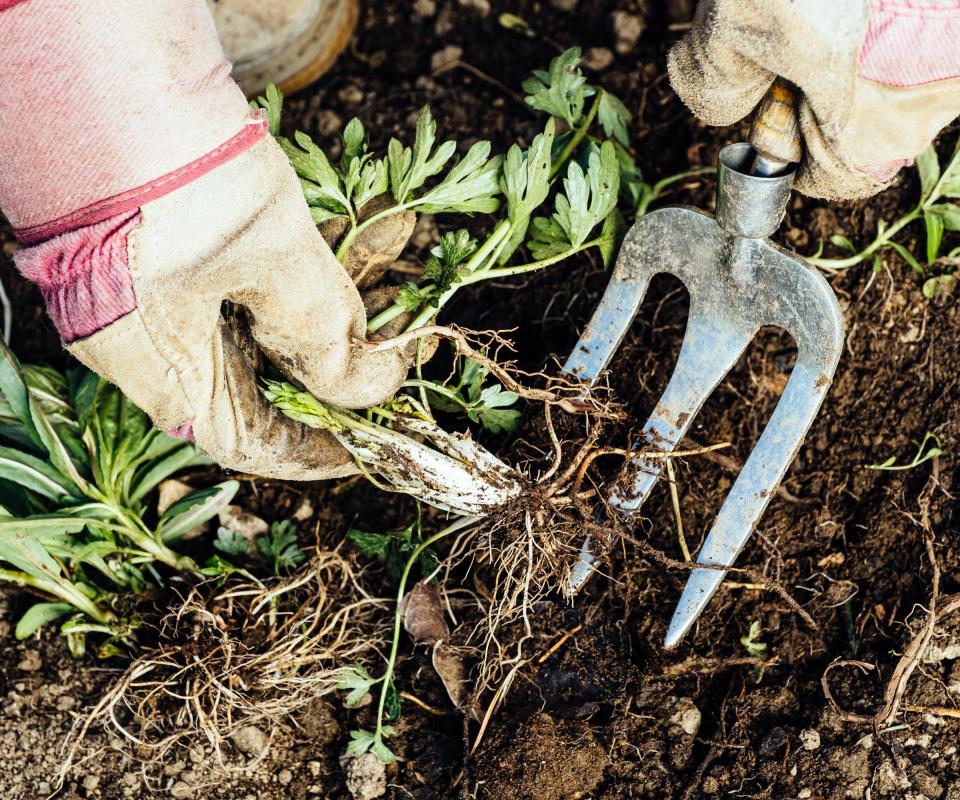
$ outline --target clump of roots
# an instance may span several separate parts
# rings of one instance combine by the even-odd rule
[[[157,646],[130,663],[123,675],[77,725],[70,741],[61,779],[66,776],[91,724],[117,735],[148,768],[164,762],[173,748],[195,746],[198,741],[207,741],[220,764],[228,769],[223,746],[234,731],[249,724],[267,728],[287,722],[298,710],[335,690],[338,672],[347,664],[377,660],[387,632],[385,602],[368,596],[358,582],[359,575],[354,565],[336,551],[317,552],[307,565],[291,577],[271,586],[254,583],[227,586],[211,595],[195,587],[177,607],[171,609],[156,625]]]

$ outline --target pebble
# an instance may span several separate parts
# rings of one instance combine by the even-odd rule
[[[340,101],[345,105],[352,106],[361,104],[365,96],[363,90],[358,86],[354,84],[348,84],[339,90],[337,96]]]
[[[608,48],[602,47],[593,47],[586,50],[583,56],[582,63],[584,67],[593,71],[602,71],[609,67],[614,61],[614,55]]]
[[[801,744],[805,750],[812,751],[817,750],[821,744],[821,738],[819,732],[813,729],[805,729],[800,732],[799,737]]]
[[[170,789],[170,796],[176,800],[184,800],[193,797],[195,793],[195,788],[182,781],[177,781]]]
[[[385,765],[371,752],[367,752],[360,757],[356,758],[346,753],[342,755],[340,761],[345,777],[346,786],[354,800],[374,800],[385,794],[387,789]]]
[[[17,666],[18,669],[26,672],[31,672],[38,671],[42,666],[42,661],[38,650],[29,649],[24,651],[23,655]]]
[[[431,17],[435,15],[437,8],[435,0],[415,0],[412,7],[413,13],[421,17]]]
[[[92,792],[97,789],[100,781],[99,775],[89,774],[84,777],[82,782],[83,788],[88,792]]]
[[[455,22],[454,13],[452,9],[449,5],[445,5],[440,11],[434,25],[434,32],[437,37],[444,38],[454,30],[455,26]]]
[[[264,757],[269,751],[270,744],[268,736],[258,727],[251,725],[247,725],[239,728],[233,732],[232,737],[234,744],[244,753],[249,756],[256,757]]]
[[[332,110],[326,109],[318,113],[316,119],[316,128],[320,136],[327,137],[339,134],[343,127],[343,122],[342,117]]]
[[[304,497],[299,504],[292,516],[292,519],[297,522],[304,522],[311,519],[314,516],[315,510],[310,498]]]
[[[455,45],[449,45],[434,53],[431,58],[431,71],[436,72],[447,66],[460,60],[463,55],[463,48]]]
[[[278,782],[284,786],[288,786],[292,782],[293,778],[293,774],[290,770],[285,768],[280,771],[278,775]]]
[[[459,5],[463,8],[472,10],[481,16],[484,17],[488,16],[491,10],[491,6],[489,0],[459,0]]]
[[[577,6],[578,0],[550,0],[550,5],[554,8],[560,11],[571,11]]]
[[[611,14],[612,27],[615,38],[615,51],[622,55],[630,53],[635,47],[645,27],[643,19],[637,15],[618,10]]]

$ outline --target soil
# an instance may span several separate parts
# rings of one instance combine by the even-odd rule
[[[661,647],[666,626],[687,574],[625,543],[572,605],[555,595],[536,605],[519,670],[472,753],[481,726],[452,707],[425,648],[403,641],[397,687],[431,709],[406,701],[392,746],[401,760],[383,772],[341,760],[351,728],[371,711],[350,712],[334,699],[319,700],[282,725],[249,732],[227,751],[229,772],[222,773],[203,740],[177,751],[160,769],[142,771],[135,751],[95,728],[59,796],[67,798],[346,798],[366,796],[516,800],[655,798],[960,798],[959,721],[952,710],[960,697],[960,622],[945,618],[905,693],[901,714],[882,728],[847,721],[825,698],[821,680],[835,659],[853,659],[868,666],[840,666],[828,676],[833,696],[843,710],[873,714],[903,649],[926,619],[934,576],[924,543],[925,526],[933,537],[943,596],[959,590],[956,450],[960,441],[960,306],[952,296],[928,302],[909,266],[886,252],[875,276],[867,266],[830,277],[847,319],[847,347],[823,411],[739,563],[783,585],[817,623],[812,629],[781,596],[744,575],[729,577],[690,636],[673,652]],[[629,132],[647,181],[714,162],[720,145],[743,138],[743,129],[706,129],[692,119],[668,87],[664,54],[690,18],[689,2],[418,0],[367,4],[355,42],[329,75],[288,103],[286,125],[307,131],[332,150],[340,123],[358,114],[381,147],[391,135],[408,136],[418,107],[430,102],[443,134],[464,143],[488,137],[497,149],[532,139],[541,122],[516,93],[523,78],[569,45],[595,48],[591,63],[608,63],[593,77],[637,111]],[[9,593],[0,625],[0,798],[41,798],[53,795],[67,733],[124,669],[121,663],[72,658],[62,640],[47,632],[19,644],[10,630],[25,601]],[[677,487],[685,537],[694,553],[789,378],[796,348],[785,334],[765,330],[710,399],[684,447],[731,441],[732,448],[677,463]],[[528,369],[548,368],[571,349],[603,290],[607,273],[589,256],[533,277],[465,290],[449,314],[473,328],[513,328],[520,364]],[[682,340],[687,304],[678,283],[657,279],[614,365],[609,379],[635,424],[642,422],[663,388]],[[284,519],[307,496],[316,512],[300,530],[335,544],[350,526],[379,531],[406,525],[414,508],[403,500],[386,504],[362,484],[294,486],[247,480],[241,503],[268,519]],[[805,254],[837,232],[859,244],[871,240],[878,220],[895,218],[912,204],[919,187],[912,172],[876,199],[842,205],[795,197],[776,240]],[[16,306],[13,346],[24,361],[65,361],[36,291],[19,279],[6,257],[0,271]],[[670,497],[663,485],[650,500],[634,536],[673,558],[681,558]],[[542,440],[542,419],[532,412],[517,435],[486,442],[510,461],[528,459]],[[891,456],[908,463],[927,432],[937,435],[945,453],[904,472],[868,469]],[[705,176],[684,182],[663,201],[713,208],[713,179]],[[613,12],[633,14],[644,25],[637,45],[617,41]],[[404,257],[416,261],[432,244],[429,225]],[[531,35],[500,25],[503,11],[527,21]],[[760,628],[752,664],[746,642],[753,622]],[[476,623],[467,605],[458,620],[463,631]],[[954,145],[953,129],[942,134],[942,153]],[[615,447],[627,441],[624,427],[613,432]],[[455,66],[434,71],[430,65],[453,58]],[[459,575],[472,590],[481,591],[473,576]],[[8,230],[4,232],[4,256],[13,251]],[[380,587],[395,585],[375,570]]]

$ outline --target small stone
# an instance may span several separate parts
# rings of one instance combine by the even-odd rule
[[[42,661],[38,650],[29,649],[24,651],[23,655],[17,666],[18,669],[26,672],[31,672],[38,671],[42,666]]]
[[[708,776],[703,782],[702,789],[703,793],[709,795],[714,795],[718,793],[720,788],[718,780],[712,776]]]
[[[298,522],[304,522],[309,520],[314,516],[315,510],[313,505],[309,498],[304,497],[301,501],[292,515],[292,520]]]
[[[343,127],[343,122],[342,117],[332,110],[325,109],[318,112],[316,119],[316,127],[318,134],[322,137],[329,137],[340,133]]]
[[[249,756],[260,758],[266,756],[269,751],[270,744],[269,737],[258,727],[251,725],[241,727],[234,731],[231,738],[239,750]]]
[[[431,71],[436,72],[451,64],[455,63],[460,60],[463,55],[463,49],[455,45],[450,45],[432,54],[431,60]]]
[[[454,30],[456,24],[453,10],[450,5],[444,5],[437,16],[434,26],[434,32],[437,37],[443,39]]]
[[[339,90],[337,97],[344,105],[353,106],[361,104],[365,96],[363,90],[358,86],[354,84],[349,84]]]
[[[625,55],[631,52],[637,44],[645,28],[645,24],[642,18],[637,15],[618,10],[612,13],[611,17],[612,27],[615,38],[615,49],[618,54]]]
[[[247,539],[250,553],[256,552],[256,537],[269,531],[269,526],[266,521],[237,505],[226,505],[218,514],[219,525],[229,530],[240,534]]]
[[[554,8],[560,11],[572,11],[577,5],[578,0],[550,0],[550,5]]]
[[[195,787],[192,786],[182,781],[178,781],[170,788],[170,796],[176,800],[182,800],[193,797],[195,793]]]
[[[471,10],[483,17],[488,16],[491,10],[491,6],[489,0],[459,0],[459,5],[463,8]]]
[[[100,781],[99,775],[89,774],[84,777],[82,784],[84,788],[87,792],[92,792],[97,789]]]
[[[670,723],[679,727],[689,736],[695,736],[699,730],[702,718],[701,712],[696,707],[691,699],[686,697],[680,697],[676,703],[676,710],[670,718]]]
[[[819,732],[813,729],[805,729],[800,732],[799,737],[802,746],[805,750],[812,751],[817,750],[821,744],[821,738]]]
[[[57,710],[62,711],[68,711],[74,708],[77,703],[76,699],[68,695],[63,695],[57,699],[56,706]]]
[[[37,786],[39,791],[41,795],[48,795],[51,791],[51,786],[49,782],[45,781],[40,781]]]
[[[583,56],[582,62],[583,66],[590,70],[599,72],[604,70],[610,66],[614,60],[614,55],[608,48],[602,47],[593,47],[586,50]]]
[[[371,752],[366,752],[361,757],[356,758],[346,753],[341,756],[340,763],[344,772],[346,786],[354,800],[374,800],[384,795],[387,790],[385,765]]]
[[[174,503],[181,499],[194,490],[191,486],[181,481],[173,479],[169,479],[161,482],[158,488],[157,513],[162,514]]]
[[[415,0],[412,7],[413,13],[418,16],[423,17],[431,17],[435,15],[437,9],[435,0]]]
[[[292,782],[293,778],[293,774],[290,770],[285,768],[280,771],[278,775],[278,780],[280,784],[284,786],[288,786]]]
[[[322,766],[321,762],[315,761],[310,761],[307,766],[311,776],[315,778],[320,776],[322,770]]]

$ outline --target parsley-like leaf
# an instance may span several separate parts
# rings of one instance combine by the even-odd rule
[[[582,117],[585,99],[596,92],[589,84],[579,68],[581,49],[574,46],[552,60],[548,71],[535,70],[530,78],[523,82],[522,87],[527,94],[525,101],[533,108],[564,120],[570,128],[575,127]]]
[[[357,664],[342,668],[338,673],[336,686],[337,690],[349,692],[344,701],[347,706],[355,706],[369,693],[371,689],[379,680],[371,677],[363,665]]]
[[[616,97],[608,92],[603,91],[600,97],[597,118],[606,135],[613,138],[625,147],[629,145],[629,137],[626,127],[632,116],[626,106]]]
[[[428,300],[432,306],[438,306],[440,296],[461,280],[461,268],[476,251],[478,244],[470,236],[467,230],[461,229],[455,232],[449,232],[444,235],[438,245],[431,250],[431,255],[424,266],[424,276],[432,282],[435,290]]]
[[[246,557],[248,553],[249,545],[247,538],[240,533],[229,529],[220,525],[217,531],[214,547],[221,552],[228,556],[235,557]]]
[[[257,537],[256,542],[257,547],[262,556],[270,562],[274,575],[279,576],[285,571],[296,567],[306,559],[306,555],[298,546],[296,526],[289,520],[272,523],[269,533]]]
[[[427,179],[439,173],[454,154],[456,144],[452,141],[445,142],[434,151],[433,147],[436,139],[436,124],[428,106],[423,106],[417,118],[415,139],[413,148],[405,147],[396,139],[392,139],[388,146],[389,184],[397,204],[404,204],[413,197],[413,193],[423,185]]]

